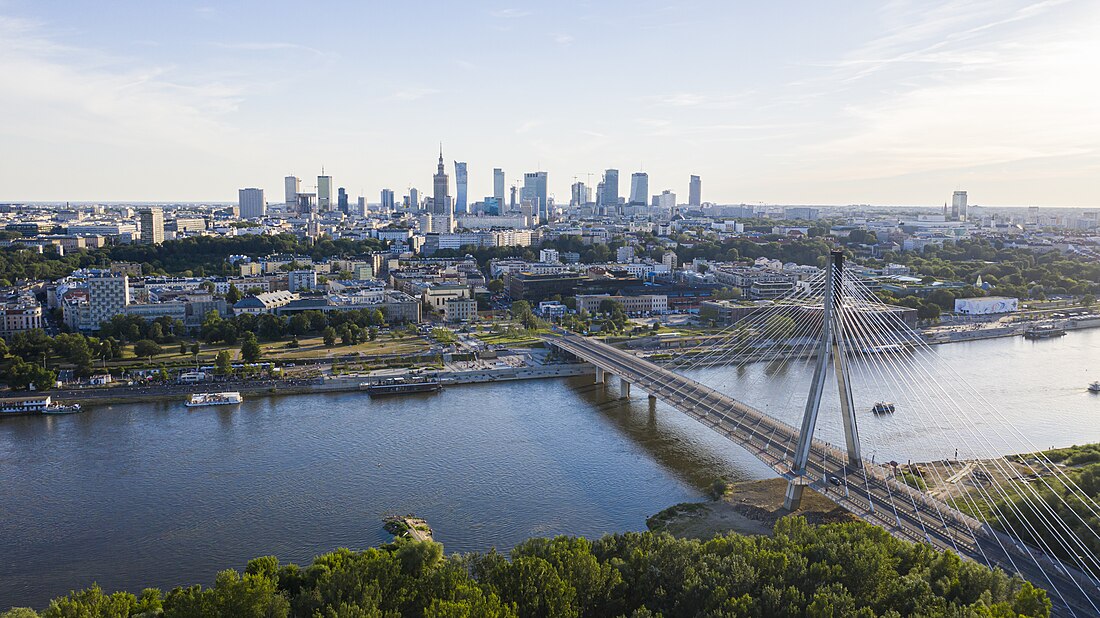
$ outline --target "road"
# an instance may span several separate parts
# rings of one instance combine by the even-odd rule
[[[803,478],[792,475],[790,467],[799,430],[716,390],[619,349],[593,339],[572,335],[547,338],[549,343],[655,396],[742,446],[785,479],[802,482],[865,521],[882,527],[902,540],[929,544],[940,550],[950,550],[975,561],[1020,574],[1037,586],[1049,591],[1056,616],[1100,616],[1100,586],[1084,574],[1071,569],[1057,560],[994,531],[987,525],[893,478],[885,469],[865,461],[859,468],[847,466],[847,452],[814,438],[809,465]],[[839,487],[829,482],[830,476],[839,480]]]

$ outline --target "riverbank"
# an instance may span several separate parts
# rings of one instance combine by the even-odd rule
[[[360,391],[360,384],[382,376],[368,374],[354,374],[335,377],[325,377],[309,380],[231,380],[192,384],[144,385],[52,390],[43,392],[57,401],[87,405],[102,405],[183,400],[194,392],[235,391],[246,397],[297,395]],[[436,371],[431,373],[447,386],[568,377],[594,374],[594,366],[583,363],[562,363],[541,366],[463,371]],[[384,377],[404,376],[406,372],[384,373]]]
[[[779,478],[737,483],[721,499],[704,502],[681,503],[668,508],[647,519],[647,527],[653,531],[665,531],[678,537],[708,539],[717,534],[729,532],[750,535],[771,535],[777,521],[788,515],[798,515],[806,518],[810,523],[819,524],[853,520],[854,516],[820,494],[811,490],[805,490],[801,507],[793,512],[783,508],[787,480]]]

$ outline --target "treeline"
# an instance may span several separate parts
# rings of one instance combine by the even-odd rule
[[[365,340],[368,332],[373,332],[372,340],[377,333],[377,328],[387,325],[383,310],[363,308],[343,311],[325,312],[310,310],[297,313],[289,317],[275,314],[241,314],[223,318],[213,311],[207,314],[201,327],[200,336],[207,343],[224,343],[233,346],[244,333],[255,333],[260,340],[277,341],[289,336],[322,335],[326,338],[339,336],[343,338],[345,343],[359,343]]]
[[[191,274],[197,276],[230,275],[237,274],[237,269],[227,261],[230,255],[264,256],[275,253],[287,253],[308,256],[317,261],[337,256],[365,254],[385,248],[385,243],[377,240],[323,239],[312,244],[289,234],[273,235],[248,235],[225,237],[190,237],[165,242],[159,245],[112,244],[96,249],[67,251],[64,257],[51,251],[39,252],[11,246],[0,251],[0,285],[10,285],[19,279],[43,279],[54,280],[68,275],[76,269],[91,267],[108,268],[111,262],[134,262],[142,265],[143,274]]]
[[[96,586],[55,600],[40,614],[25,609],[9,611],[0,618],[127,617],[134,616],[255,618],[452,617],[523,618],[758,616],[868,617],[879,616],[1048,616],[1051,606],[1045,592],[1022,580],[930,548],[899,541],[880,528],[857,522],[811,527],[801,517],[780,520],[773,537],[717,536],[708,541],[682,540],[666,534],[632,533],[608,536],[594,542],[581,538],[531,539],[513,549],[509,559],[497,553],[444,557],[441,545],[429,542],[401,542],[357,553],[343,549],[316,557],[310,566],[282,565],[272,556],[250,560],[243,574],[231,570],[219,572],[212,587],[181,587],[164,594],[157,590],[107,595]]]

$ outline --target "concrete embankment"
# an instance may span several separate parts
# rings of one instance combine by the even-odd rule
[[[325,379],[285,381],[267,380],[233,381],[198,384],[175,384],[151,386],[121,386],[47,391],[57,401],[87,405],[103,405],[127,403],[170,401],[182,402],[194,392],[239,391],[246,399],[263,396],[301,395],[322,392],[343,392],[358,391],[361,384],[373,378],[367,375],[352,375]],[[434,373],[448,385],[473,384],[535,379],[547,379],[594,374],[594,366],[582,363],[567,363],[541,366],[463,371],[440,371]]]

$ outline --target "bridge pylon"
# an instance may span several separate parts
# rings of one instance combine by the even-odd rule
[[[806,482],[804,477],[828,371],[831,362],[838,388],[849,466],[862,467],[862,460],[843,330],[844,326],[841,312],[842,302],[844,256],[842,251],[836,250],[830,253],[824,286],[821,336],[816,353],[816,362],[792,465],[791,472],[794,477],[789,480],[784,506],[789,510],[798,509]]]

